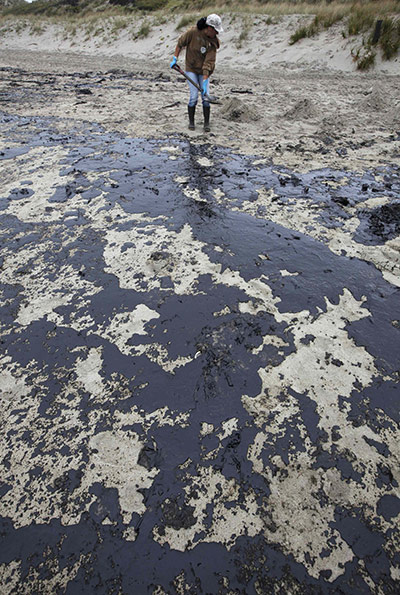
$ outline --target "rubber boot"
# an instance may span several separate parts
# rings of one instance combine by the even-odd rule
[[[194,130],[195,128],[195,112],[196,106],[188,106],[189,125],[189,130]]]
[[[205,132],[209,132],[210,130],[210,126],[209,122],[210,118],[210,106],[205,106],[203,105],[204,125],[204,130]]]

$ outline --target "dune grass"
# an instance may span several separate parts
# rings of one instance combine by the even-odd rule
[[[324,29],[328,29],[333,25],[338,22],[346,20],[344,27],[344,36],[350,36],[359,34],[371,29],[377,19],[385,16],[389,17],[400,13],[400,2],[390,0],[381,2],[372,1],[345,3],[347,2],[334,2],[324,5],[323,4],[315,5],[315,14],[314,18],[308,25],[304,25],[298,28],[290,38],[290,44],[295,43],[301,39],[314,36]]]
[[[151,24],[146,20],[141,23],[141,24],[138,30],[132,34],[133,39],[138,39],[145,38],[150,34],[151,30]]]
[[[373,2],[369,1],[348,3],[332,3],[324,7],[319,6],[318,11],[311,22],[298,28],[290,37],[289,43],[293,44],[305,38],[315,36],[323,30],[329,28],[336,23],[343,21],[342,37],[362,36],[361,44],[356,48],[352,48],[351,53],[358,69],[365,70],[373,66],[379,48],[381,51],[382,57],[387,60],[394,58],[398,53],[400,48],[400,2],[387,0],[382,2]],[[375,40],[375,31],[379,20],[382,24],[379,37]]]
[[[381,47],[384,59],[391,59],[397,55],[400,49],[400,18],[395,21],[395,20],[388,18],[383,19],[382,26],[382,31],[380,39],[380,47]]]
[[[193,25],[199,17],[198,14],[184,14],[179,21],[176,26],[176,29],[179,30],[186,28],[189,26]]]
[[[250,15],[245,15],[245,17],[243,18],[239,28],[240,32],[238,37],[236,41],[236,48],[241,49],[245,43],[248,38],[253,24],[253,20]]]
[[[359,70],[366,70],[374,65],[377,54],[379,49],[384,60],[390,60],[398,55],[400,48],[400,16],[386,16],[369,14],[362,16],[358,10],[349,19],[346,32],[348,36],[357,35],[362,34],[361,44],[357,49],[352,51],[353,58],[356,63]]]
[[[381,14],[381,10],[376,10],[376,6],[366,6],[356,5],[352,10],[349,15],[348,21],[346,27],[346,33],[351,36],[352,35],[357,35],[366,31],[370,29],[373,25],[376,18]]]
[[[50,17],[58,16],[78,15],[82,16],[91,14],[99,16],[107,14],[120,15],[135,13],[150,13],[203,14],[214,12],[224,13],[229,12],[251,14],[265,14],[274,17],[292,14],[300,14],[317,15],[322,22],[325,18],[332,19],[336,12],[349,14],[359,9],[362,17],[367,14],[394,14],[400,12],[400,4],[398,0],[345,0],[252,0],[242,2],[238,0],[137,0],[127,3],[123,0],[36,0],[32,3],[16,0],[13,4],[6,6],[0,1],[0,13],[5,16],[10,15],[16,16],[33,15]]]
[[[322,9],[321,8],[308,25],[304,25],[298,28],[290,37],[289,42],[291,45],[304,38],[312,37],[318,34],[321,30],[330,28],[332,26],[336,23],[342,21],[348,14],[348,8],[341,5],[336,7],[329,7]]]
[[[400,47],[400,0],[282,0],[251,0],[242,2],[238,0],[138,0],[123,5],[124,0],[36,0],[30,4],[21,0],[16,0],[12,5],[4,6],[4,0],[0,0],[0,31],[14,30],[25,27],[37,34],[43,32],[48,24],[56,24],[63,28],[67,37],[73,37],[79,31],[84,33],[87,39],[101,35],[106,42],[108,36],[114,40],[122,30],[130,28],[134,40],[150,35],[152,27],[180,17],[176,29],[180,30],[195,22],[197,18],[216,11],[223,16],[229,14],[238,26],[238,36],[235,42],[239,50],[249,36],[252,25],[252,16],[264,16],[266,25],[274,22],[282,16],[295,14],[309,16],[309,23],[299,27],[289,38],[289,43],[294,44],[305,38],[314,36],[338,23],[342,24],[342,37],[362,36],[361,44],[352,50],[353,58],[361,70],[373,66],[378,50],[384,59],[391,59],[398,54]],[[373,34],[378,20],[382,21],[379,40],[375,42]]]

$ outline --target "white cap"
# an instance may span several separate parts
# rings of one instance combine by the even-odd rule
[[[211,14],[207,17],[206,22],[206,24],[214,28],[217,32],[219,34],[223,32],[222,23],[220,16],[216,14]]]

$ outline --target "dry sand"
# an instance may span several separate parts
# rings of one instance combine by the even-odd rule
[[[361,40],[345,40],[338,25],[314,38],[303,40],[290,47],[288,41],[293,31],[310,17],[290,16],[271,26],[258,16],[242,49],[237,47],[242,22],[225,16],[224,23],[226,31],[223,36],[210,91],[222,100],[222,104],[212,108],[212,130],[207,140],[242,152],[255,154],[279,164],[303,170],[325,167],[346,168],[359,170],[398,160],[398,143],[392,141],[400,127],[400,60],[379,62],[371,72],[357,72],[350,52]],[[28,31],[18,33],[3,33],[0,42],[0,67],[18,67],[22,69],[20,82],[13,77],[13,84],[20,85],[34,73],[57,74],[57,84],[49,101],[37,101],[37,93],[27,94],[18,103],[5,105],[8,112],[38,114],[101,122],[106,128],[124,130],[129,136],[158,137],[178,133],[187,134],[187,83],[167,67],[179,33],[176,29],[176,21],[153,28],[148,37],[134,41],[126,29],[108,43],[95,37],[88,41],[82,33],[65,40],[60,28],[48,27],[41,36],[31,36]],[[104,73],[113,70],[124,71],[134,77],[116,85],[106,77],[93,93],[77,100],[75,89],[63,86],[71,73]],[[191,137],[203,137],[201,124]],[[7,86],[7,73],[3,71],[2,92]],[[37,89],[39,83],[31,82],[32,89]]]

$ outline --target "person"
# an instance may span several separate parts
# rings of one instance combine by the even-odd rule
[[[182,49],[186,47],[185,66],[185,70],[187,75],[202,88],[202,101],[204,120],[204,131],[208,132],[210,129],[210,105],[207,100],[207,96],[209,88],[209,77],[214,71],[216,59],[216,53],[220,46],[218,35],[223,32],[222,23],[221,18],[216,14],[210,14],[209,16],[201,18],[197,23],[197,25],[191,28],[179,37],[173,58],[170,64],[171,69],[176,64]],[[190,130],[195,130],[195,112],[198,99],[198,89],[188,81],[190,92],[188,107],[189,125]]]

